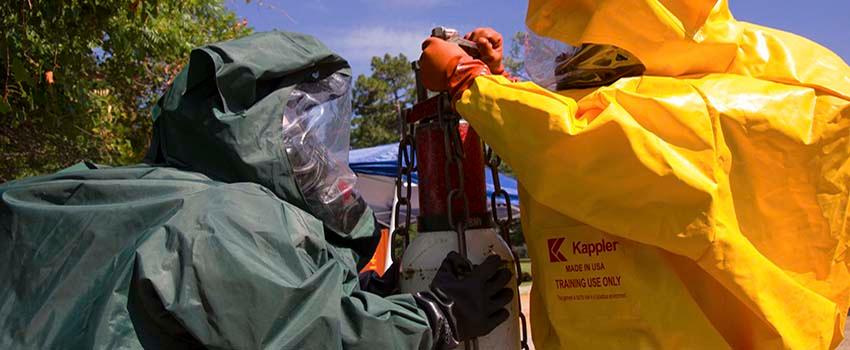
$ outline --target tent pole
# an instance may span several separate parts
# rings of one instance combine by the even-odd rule
[[[391,212],[390,221],[390,225],[387,242],[388,248],[386,251],[386,262],[383,268],[388,269],[392,265],[393,261],[392,257],[393,247],[393,234],[397,227],[397,211],[393,209]],[[398,184],[394,187],[393,195],[393,199],[391,208],[396,208],[398,201],[398,194],[399,192],[397,188]]]

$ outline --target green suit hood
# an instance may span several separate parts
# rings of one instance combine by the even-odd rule
[[[288,102],[304,88],[334,78],[344,83],[346,91],[350,88],[351,74],[349,63],[310,35],[275,31],[256,34],[245,38],[203,46],[192,51],[189,63],[177,77],[152,111],[155,122],[151,146],[146,162],[153,164],[162,164],[205,174],[215,180],[229,183],[250,182],[262,185],[284,200],[324,220],[338,216],[334,213],[323,213],[314,205],[310,205],[295,176],[291,157],[287,156],[284,132],[286,122],[282,121]],[[368,256],[376,241],[371,211],[364,205],[344,227],[325,225],[335,235],[329,240],[339,240],[344,246],[361,246],[360,253]],[[347,129],[349,125],[346,119],[344,138],[347,162]]]

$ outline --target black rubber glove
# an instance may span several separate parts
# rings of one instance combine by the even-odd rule
[[[399,264],[393,263],[380,277],[376,271],[367,271],[359,274],[359,282],[361,290],[384,297],[399,293]]]
[[[457,346],[459,342],[486,335],[509,317],[509,313],[506,307],[513,298],[513,291],[506,287],[511,278],[511,271],[502,266],[501,258],[492,254],[482,264],[473,266],[469,261],[455,252],[450,252],[443,262],[432,282],[429,291],[416,293],[414,297],[419,305],[428,315],[437,349],[449,349]]]

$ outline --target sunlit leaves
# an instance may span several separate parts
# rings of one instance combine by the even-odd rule
[[[409,59],[402,54],[395,56],[386,54],[382,57],[373,57],[371,63],[371,76],[359,75],[355,81],[354,98],[354,111],[355,115],[351,137],[353,147],[366,147],[399,141],[398,114],[399,110],[410,107],[414,101],[415,93],[415,82]]]
[[[30,0],[11,0],[0,3],[0,22],[6,30],[0,33],[0,128],[0,182],[22,176],[52,171],[84,159],[113,164],[137,163],[146,150],[150,126],[149,111],[158,96],[186,62],[191,48],[204,44],[243,36],[251,31],[217,0],[63,0],[46,1]]]

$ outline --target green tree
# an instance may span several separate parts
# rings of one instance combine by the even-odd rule
[[[408,58],[401,54],[394,56],[386,54],[382,57],[373,57],[371,63],[371,75],[367,76],[363,75],[358,76],[355,82],[354,95],[354,111],[355,115],[351,137],[352,147],[357,148],[366,147],[399,141],[398,113],[401,109],[409,107],[415,102],[415,80]],[[512,38],[510,48],[503,58],[506,69],[514,76],[524,80],[529,80],[525,71],[524,60],[524,46],[527,41],[527,32],[518,32]],[[501,170],[511,173],[510,168],[503,164]]]
[[[2,119],[0,126],[0,182],[20,177],[54,171],[83,159],[112,164],[138,163],[146,150],[151,122],[148,114],[156,99],[186,62],[191,48],[207,43],[245,36],[252,31],[223,6],[222,0],[47,0],[9,0],[0,4],[0,22],[4,29],[0,36],[0,115]]]
[[[359,75],[356,80],[354,90],[354,112],[353,127],[351,137],[352,147],[357,148],[366,147],[399,141],[399,125],[398,116],[400,111],[411,106],[415,101],[415,82],[413,72],[408,58],[402,54],[395,56],[386,54],[382,57],[373,57],[371,63],[371,76]]]
[[[525,70],[525,65],[524,48],[528,40],[528,33],[520,31],[515,34],[512,39],[510,48],[507,53],[503,57],[503,63],[507,71],[513,76],[521,79],[522,80],[530,80]]]

